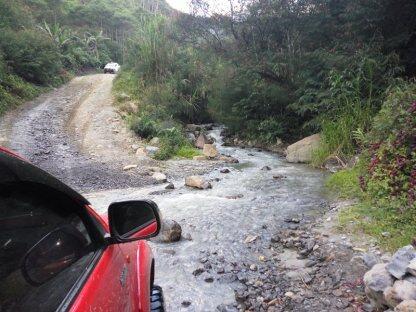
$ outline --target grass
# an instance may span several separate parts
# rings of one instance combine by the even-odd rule
[[[416,211],[411,209],[399,214],[396,209],[392,209],[377,207],[367,200],[340,212],[339,217],[339,222],[341,230],[348,231],[357,234],[363,233],[374,237],[382,248],[389,251],[394,251],[401,247],[411,243],[416,234]]]
[[[357,198],[361,197],[363,193],[359,186],[359,181],[360,171],[357,165],[355,168],[343,170],[333,174],[326,180],[326,186],[329,191],[335,196],[342,199]]]
[[[175,156],[182,158],[191,159],[195,156],[197,156],[202,155],[201,151],[193,147],[188,145],[183,145],[185,146],[181,146],[177,151]]]
[[[326,187],[334,197],[341,199],[358,199],[358,203],[341,211],[339,215],[339,227],[341,231],[350,233],[356,236],[364,234],[375,238],[378,244],[384,249],[388,251],[394,251],[403,246],[411,243],[416,234],[416,209],[408,209],[402,212],[398,211],[395,204],[392,199],[388,202],[377,201],[366,193],[362,191],[359,185],[359,177],[362,170],[358,164],[353,168],[340,171],[330,176],[326,182]]]

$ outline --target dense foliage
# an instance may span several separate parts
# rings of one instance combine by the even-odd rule
[[[43,87],[56,86],[67,80],[74,73],[100,68],[112,59],[122,64],[124,45],[132,32],[140,23],[141,15],[162,11],[166,9],[165,3],[161,1],[151,1],[105,0],[70,0],[66,1],[46,0],[18,0],[14,1],[0,0],[0,94],[0,114],[9,107],[36,96]]]

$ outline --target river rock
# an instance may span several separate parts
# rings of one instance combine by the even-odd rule
[[[383,293],[387,288],[392,286],[394,281],[393,277],[389,273],[386,268],[388,264],[380,263],[375,265],[374,265],[372,269],[365,273],[364,278],[365,291],[368,297],[375,308],[380,308],[385,305],[386,305],[386,301],[384,299]]]
[[[416,300],[416,285],[407,281],[401,280],[397,280],[392,287],[388,287],[384,292],[384,298],[388,306],[392,308],[396,307],[399,303],[405,300]]]
[[[134,169],[138,167],[138,165],[128,165],[123,167],[123,171],[128,171]]]
[[[220,161],[223,161],[227,163],[239,163],[239,160],[231,156],[229,156],[221,155],[219,158]]]
[[[416,312],[416,300],[404,300],[406,301],[402,301],[399,305],[396,306],[394,311],[397,312]]]
[[[219,154],[217,149],[214,144],[205,144],[203,147],[203,153],[206,157],[213,158],[217,157]]]
[[[416,257],[416,253],[414,248],[411,244],[407,246],[403,247],[396,252],[393,256],[392,260],[387,266],[387,271],[397,279],[401,279],[406,273],[407,268],[410,263],[411,259],[412,260]]]
[[[185,185],[191,187],[199,189],[205,189],[212,188],[212,187],[211,183],[207,181],[201,176],[190,176],[185,178]]]
[[[137,147],[136,154],[138,156],[143,157],[147,157],[148,155],[147,151],[145,147],[139,147],[138,149]]]
[[[321,141],[319,133],[305,138],[287,147],[286,156],[286,161],[293,163],[307,163],[311,162],[312,158],[312,154],[314,150],[316,150],[319,146]]]
[[[153,137],[150,141],[149,143],[152,145],[158,145],[160,143],[160,139],[157,137]]]
[[[225,174],[230,173],[230,170],[228,168],[224,168],[220,170],[220,172]]]
[[[416,276],[416,258],[412,260],[411,260],[408,266],[407,267],[406,271],[411,274],[411,275]]]
[[[213,142],[204,134],[200,134],[197,139],[195,143],[195,146],[200,149],[203,149],[205,144],[212,144]]]
[[[263,171],[270,171],[271,169],[271,167],[267,166],[265,166],[260,169]]]
[[[203,160],[207,160],[207,157],[203,155],[197,155],[193,157],[193,160],[201,161]]]
[[[196,142],[196,138],[194,133],[190,132],[187,132],[186,136],[187,136],[188,141],[193,144]]]
[[[186,126],[186,130],[193,132],[198,131],[200,131],[202,129],[200,125],[191,124],[187,124]]]
[[[151,145],[145,147],[145,148],[148,155],[152,155],[156,154],[157,151],[158,153],[159,147],[153,146],[149,146]]]
[[[161,230],[159,236],[158,235],[157,240],[165,243],[178,241],[181,239],[182,231],[181,227],[176,221],[172,220],[164,220],[162,221]]]
[[[173,183],[172,182],[168,182],[170,183],[165,187],[165,189],[170,190],[175,189],[175,187]]]
[[[165,174],[159,172],[155,172],[152,176],[152,178],[153,178],[159,183],[165,183],[167,180],[167,178]]]

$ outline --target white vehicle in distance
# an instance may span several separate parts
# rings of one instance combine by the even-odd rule
[[[104,68],[104,73],[110,73],[115,74],[119,71],[120,67],[120,65],[119,64],[114,62],[109,62],[111,63],[107,63]]]

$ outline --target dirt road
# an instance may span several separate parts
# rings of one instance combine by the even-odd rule
[[[137,161],[130,146],[137,140],[129,131],[112,106],[111,88],[114,75],[95,74],[87,76],[77,77],[68,84],[44,95],[32,102],[6,115],[0,122],[0,144],[11,148],[30,161],[61,179],[76,189],[84,191],[147,185],[153,181],[145,174],[145,165],[151,165],[151,159],[144,163],[137,170],[125,172],[121,169],[125,166]]]

